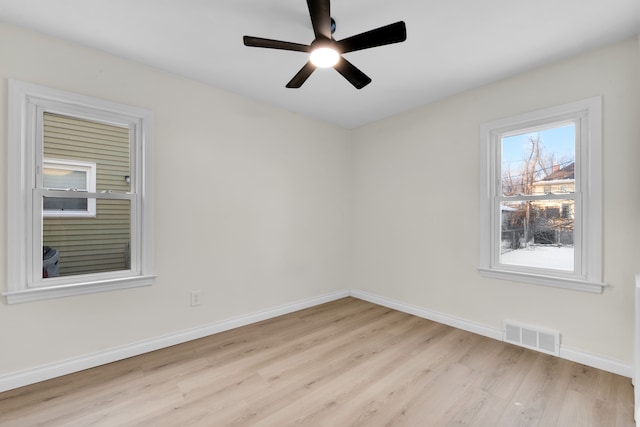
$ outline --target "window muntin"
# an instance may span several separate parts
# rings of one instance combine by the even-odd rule
[[[481,125],[481,229],[480,236],[481,246],[479,270],[482,276],[592,292],[601,292],[604,286],[602,279],[602,100],[600,96],[495,121]],[[550,144],[556,161],[531,169],[525,186],[510,182],[508,170],[510,138],[544,134],[547,130],[571,132],[572,127],[575,134],[573,140],[574,158],[557,144]],[[562,256],[545,260],[544,252],[548,252],[555,242],[562,250]],[[529,246],[542,250],[537,254],[507,254]],[[525,239],[523,228],[525,223],[530,229]],[[527,219],[527,204],[530,213]],[[513,236],[519,231],[521,236]],[[543,139],[550,140],[547,134]]]
[[[153,161],[151,140],[152,114],[146,110],[17,81],[9,80],[9,241],[15,242],[14,250],[8,252],[8,288],[4,294],[9,303],[22,302],[153,284],[153,200],[152,181]],[[56,187],[61,181],[44,175],[55,169],[70,169],[92,175],[91,167],[81,171],[79,165],[95,164],[95,180],[84,189],[73,188],[83,180],[78,174],[72,186],[62,189]],[[89,206],[94,201],[96,206],[94,218],[45,214],[47,206],[63,205]],[[59,259],[53,275],[45,271],[54,260],[55,248]],[[96,151],[96,147],[104,148],[103,152]]]

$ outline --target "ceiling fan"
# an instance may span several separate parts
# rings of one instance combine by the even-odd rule
[[[300,88],[316,68],[324,68],[333,67],[355,87],[361,89],[371,82],[370,78],[343,57],[342,54],[369,48],[402,42],[406,40],[406,24],[401,21],[337,41],[333,39],[332,35],[335,30],[335,22],[330,14],[330,0],[307,0],[308,7],[315,38],[310,45],[296,43],[249,36],[244,35],[243,39],[246,46],[296,51],[310,54],[310,59],[287,84],[286,88]]]

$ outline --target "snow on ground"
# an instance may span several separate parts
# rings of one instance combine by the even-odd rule
[[[501,255],[501,263],[511,265],[568,270],[573,270],[574,266],[574,251],[573,247],[541,246],[531,246],[527,248],[515,250],[505,253]]]

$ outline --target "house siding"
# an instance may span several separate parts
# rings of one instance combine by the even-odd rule
[[[43,222],[43,241],[45,246],[51,246],[59,251],[60,276],[128,269],[128,248],[130,237],[130,203],[126,200],[117,200],[97,199],[96,204],[96,217],[44,217]],[[44,113],[43,154],[44,158],[96,162],[96,192],[111,190],[115,192],[129,192],[129,185],[124,178],[130,175],[130,158],[129,129],[50,113]]]

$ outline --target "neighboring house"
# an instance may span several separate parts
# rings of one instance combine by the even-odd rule
[[[541,180],[534,183],[533,186],[533,194],[538,195],[551,193],[556,194],[567,193],[571,193],[575,191],[575,176],[574,171],[575,163],[573,162],[562,168],[558,165],[554,165],[553,172]]]
[[[108,124],[98,123],[45,112],[43,135],[44,187],[70,192],[80,191],[95,192],[128,192],[130,172],[129,130]],[[59,260],[59,275],[66,276],[128,269],[130,230],[129,206],[127,201],[120,200],[59,198],[45,198],[43,209],[43,245],[58,250]]]
[[[524,247],[531,243],[538,244],[548,244],[573,245],[574,212],[574,200],[554,199],[546,199],[532,202],[528,206],[524,203],[517,205],[511,204],[502,208],[502,252]],[[555,165],[552,173],[533,183],[532,195],[556,195],[569,194],[575,192],[575,163],[573,162],[565,166]],[[525,231],[525,222],[528,226],[528,231]]]
[[[554,244],[573,245],[573,235],[575,211],[575,205],[573,200],[555,199],[557,200],[548,200],[538,203],[539,213],[535,239],[536,243],[545,244]],[[541,180],[533,184],[533,194],[537,195],[548,194],[559,195],[573,193],[575,192],[575,162],[571,163],[563,167],[555,164],[553,172]]]

